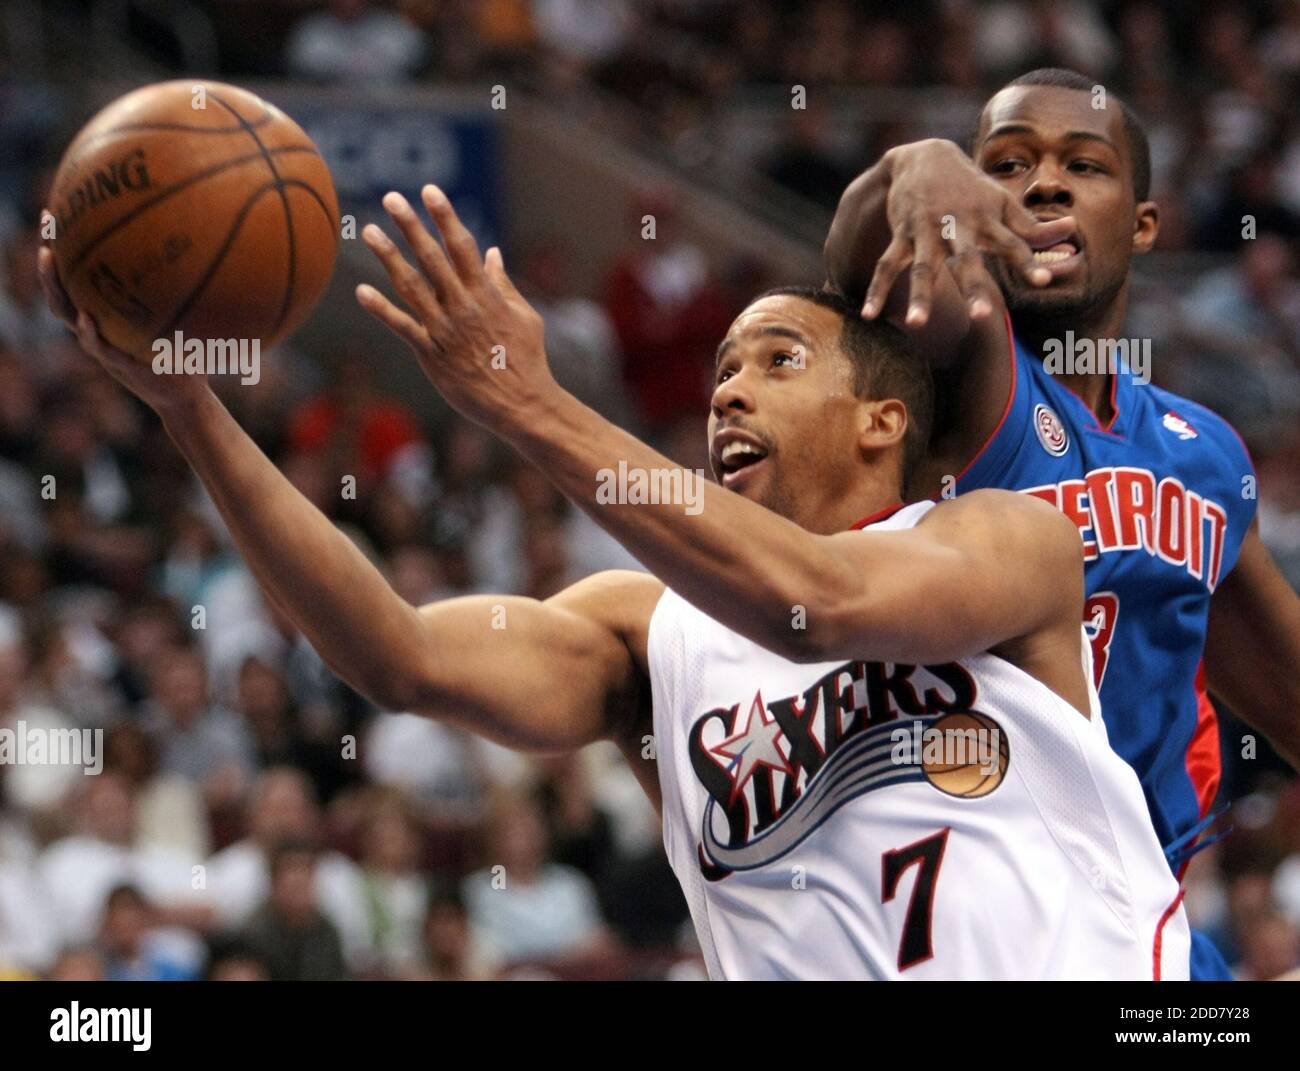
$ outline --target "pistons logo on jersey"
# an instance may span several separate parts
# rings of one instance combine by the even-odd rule
[[[924,781],[949,796],[972,799],[988,795],[1003,782],[1009,759],[1009,745],[1000,724],[974,708],[978,694],[974,678],[959,663],[924,667],[856,661],[836,667],[798,694],[765,700],[761,688],[745,701],[707,711],[692,725],[687,743],[692,767],[709,796],[702,819],[699,849],[700,871],[711,881],[733,872],[765,866],[790,852],[846,803],[869,792],[895,784]]]
[[[1068,434],[1061,420],[1053,410],[1044,404],[1038,404],[1034,411],[1034,426],[1041,444],[1046,451],[1054,457],[1062,457],[1069,450],[1069,439]]]

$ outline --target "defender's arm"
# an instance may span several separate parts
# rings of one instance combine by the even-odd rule
[[[1257,521],[1246,535],[1236,565],[1212,596],[1205,655],[1206,678],[1211,691],[1248,724],[1265,734],[1277,752],[1294,767],[1300,770],[1300,598],[1285,579],[1260,539]]]

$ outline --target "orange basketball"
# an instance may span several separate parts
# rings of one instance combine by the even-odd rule
[[[282,112],[244,89],[213,82],[174,81],[147,86],[125,95],[97,114],[78,134],[63,157],[52,185],[53,238],[49,242],[63,283],[74,303],[96,317],[102,335],[115,346],[140,356],[149,354],[154,340],[182,333],[186,338],[255,340],[268,347],[303,323],[329,283],[336,255],[339,227],[337,199],[328,167],[302,129]]]

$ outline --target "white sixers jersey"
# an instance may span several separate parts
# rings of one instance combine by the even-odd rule
[[[920,667],[862,662],[799,664],[785,660],[726,628],[667,589],[656,607],[649,631],[649,655],[665,842],[669,860],[685,892],[711,977],[718,979],[1187,979],[1190,937],[1181,894],[1154,834],[1137,776],[1109,747],[1094,692],[1090,721],[1039,681],[989,653],[945,666]],[[934,503],[910,505],[873,528],[913,526]],[[965,758],[949,751],[973,730]],[[1088,661],[1087,639],[1081,634],[1081,659]]]

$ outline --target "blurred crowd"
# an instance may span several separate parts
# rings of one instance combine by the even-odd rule
[[[575,757],[528,759],[426,719],[374,708],[332,676],[298,633],[260,594],[208,500],[148,411],[97,369],[42,307],[33,282],[33,237],[24,230],[9,241],[0,320],[0,706],[0,728],[30,733],[102,728],[102,770],[88,776],[80,766],[0,761],[0,974],[80,978],[421,978],[697,976],[701,970],[682,895],[664,857],[657,818],[617,751],[596,746]],[[368,364],[346,351],[324,365],[284,347],[264,355],[257,385],[221,384],[232,412],[298,488],[348,533],[412,604],[483,590],[544,598],[592,571],[639,565],[556,492],[546,479],[464,420],[429,428],[412,407],[375,389]],[[530,258],[530,290],[549,315],[572,368],[582,347],[616,346],[614,321],[602,305],[550,292],[542,254]],[[616,374],[603,389],[607,404],[631,409]]]
[[[333,678],[293,627],[262,598],[208,501],[150,414],[87,361],[41,303],[34,268],[41,176],[30,197],[0,210],[0,727],[104,728],[103,771],[0,763],[0,975],[70,978],[283,978],[698,977],[702,971],[683,899],[664,859],[656,817],[615,752],[598,746],[570,758],[528,759],[403,712],[378,710]],[[1153,340],[1155,379],[1224,413],[1242,430],[1258,467],[1261,532],[1294,585],[1300,587],[1300,175],[1300,1],[1242,4],[1007,0],[854,4],[839,0],[407,0],[394,4],[207,1],[226,74],[286,76],[323,83],[518,80],[542,94],[603,93],[638,113],[669,155],[703,169],[737,145],[750,168],[827,214],[845,181],[894,143],[932,134],[961,137],[987,91],[1034,65],[1079,66],[1130,97],[1151,133],[1164,250],[1188,255],[1192,268],[1139,276],[1129,333]],[[384,393],[363,356],[341,339],[335,353],[264,353],[259,384],[221,388],[237,418],[295,485],[353,538],[412,604],[480,590],[545,597],[592,570],[639,566],[530,468],[476,427]],[[562,383],[687,466],[705,469],[703,422],[713,350],[734,313],[770,280],[756,271],[721,275],[658,190],[628,206],[628,239],[596,294],[577,294],[567,277],[580,237],[558,236],[511,253],[523,288],[547,319],[549,355]],[[1243,725],[1224,714],[1221,730],[1231,833],[1192,861],[1187,902],[1195,923],[1209,930],[1242,977],[1268,977],[1300,964],[1300,784],[1266,746],[1243,758]],[[747,143],[751,108],[784,117]],[[660,221],[657,241],[640,241],[634,222],[649,211]],[[808,109],[789,110],[791,85],[814,91]]]
[[[736,133],[738,107],[766,100],[782,104],[784,134],[760,163],[779,183],[831,209],[848,178],[894,143],[941,132],[965,139],[978,102],[1006,81],[1037,66],[1078,68],[1128,100],[1148,124],[1154,155],[1153,184],[1164,210],[1163,248],[1231,252],[1240,244],[1240,214],[1252,211],[1261,226],[1295,240],[1300,212],[1300,121],[1293,106],[1300,93],[1300,0],[871,0],[424,0],[249,3],[245,0],[207,0],[226,74],[286,76],[322,84],[481,83],[497,76],[554,96],[595,86],[641,110],[640,120],[685,159],[709,168],[758,151]],[[807,106],[790,108],[792,87],[803,87]]]
[[[696,180],[749,188],[760,196],[784,189],[777,212],[811,212],[817,234],[849,179],[893,145],[933,135],[967,142],[983,99],[1010,78],[1038,66],[1076,67],[1127,99],[1145,123],[1152,151],[1152,195],[1162,211],[1158,255],[1137,265],[1131,333],[1151,340],[1158,382],[1219,409],[1244,435],[1268,481],[1270,495],[1260,512],[1269,539],[1293,583],[1300,584],[1300,118],[1300,0],[871,0],[425,0],[250,3],[241,0],[208,0],[226,73],[276,75],[324,84],[518,83],[588,116],[592,97],[631,113],[634,127]],[[643,281],[658,289],[656,317],[681,307],[680,292],[696,289],[708,260],[679,249],[642,266]],[[647,353],[695,356],[690,348],[642,339]],[[623,354],[635,377],[640,350]]]

